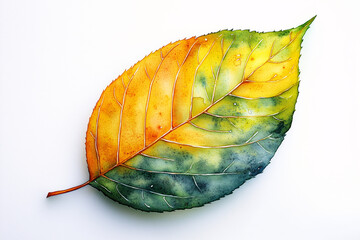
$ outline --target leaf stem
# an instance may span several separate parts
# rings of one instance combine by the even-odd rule
[[[47,198],[53,196],[61,194],[70,192],[81,188],[89,184],[90,182],[90,180],[82,184],[68,189],[62,190],[51,192],[48,193]]]

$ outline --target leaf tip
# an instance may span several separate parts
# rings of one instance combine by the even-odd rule
[[[317,16],[316,14],[315,16],[310,19],[304,24],[309,25],[315,20],[315,19]]]
[[[310,19],[303,24],[298,27],[300,28],[304,28],[308,29],[309,27],[315,19],[317,16],[316,14],[315,16]]]
[[[315,16],[310,19],[304,23],[295,28],[292,29],[292,31],[297,32],[299,35],[301,39],[309,28],[310,26],[317,16],[316,14]]]

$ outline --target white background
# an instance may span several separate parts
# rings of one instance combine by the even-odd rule
[[[0,0],[0,239],[250,239],[352,239],[360,239],[360,132],[359,21],[357,1],[282,1],[278,0],[228,1],[119,1],[70,0],[54,1]],[[300,93],[292,127],[271,163],[263,173],[220,201],[196,209],[159,214],[136,211],[111,201],[89,186],[68,194],[46,199],[47,192],[71,187],[85,182],[88,178],[84,146],[84,141],[88,118],[103,89],[121,73],[149,53],[172,41],[225,29],[248,29],[260,31],[270,31],[296,27],[314,16],[318,16],[305,36],[300,63],[301,75]]]

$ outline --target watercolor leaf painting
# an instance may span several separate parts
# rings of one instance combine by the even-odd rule
[[[182,40],[169,44],[147,56],[122,74],[105,89],[96,105],[90,118],[86,135],[86,154],[90,178],[86,183],[73,188],[49,193],[48,197],[71,191],[87,185],[93,186],[110,198],[120,203],[140,210],[160,212],[197,207],[216,200],[231,193],[247,180],[262,172],[268,164],[283,140],[291,125],[298,94],[299,78],[299,61],[302,39],[314,18],[298,27],[283,31],[260,33],[246,30],[224,31]]]

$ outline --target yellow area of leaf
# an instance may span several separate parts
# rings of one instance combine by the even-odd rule
[[[275,33],[264,33],[263,36],[261,45],[249,56],[248,63],[245,71],[243,83],[235,90],[231,93],[234,95],[248,98],[271,97],[279,94],[297,82],[299,70],[298,65],[300,54],[302,38],[306,31],[308,26],[306,24],[291,30],[290,29],[289,34],[280,37]]]

